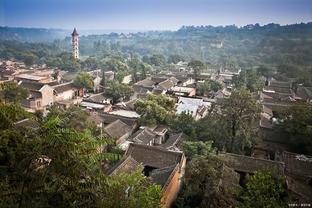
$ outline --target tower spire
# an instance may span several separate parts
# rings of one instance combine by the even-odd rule
[[[79,35],[75,27],[72,34],[72,54],[74,59],[78,60],[79,58],[79,44],[78,37]]]

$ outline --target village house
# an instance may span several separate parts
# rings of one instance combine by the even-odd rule
[[[132,75],[130,74],[125,76],[124,75],[122,82],[124,84],[130,84],[132,80]]]
[[[183,112],[190,114],[195,120],[199,120],[199,119],[204,117],[207,113],[208,108],[212,105],[211,104],[210,102],[206,102],[202,99],[192,98],[184,97],[180,97],[178,98],[177,107],[177,114],[181,114]]]
[[[106,112],[102,113],[103,112],[98,112],[99,116],[103,118],[104,125],[107,125],[119,119],[120,120],[124,123],[128,125],[131,129],[133,131],[137,129],[138,129],[139,125],[138,118],[136,117],[129,117],[120,115],[112,114]]]
[[[146,177],[150,178],[152,182],[156,184],[161,186],[162,190],[162,195],[161,202],[163,207],[170,207],[170,206],[176,197],[181,187],[182,179],[184,175],[184,171],[186,162],[186,159],[183,153],[179,152],[173,152],[158,148],[144,145],[134,144],[130,144],[125,154],[126,158],[120,162],[108,171],[108,175],[114,175],[119,174],[125,172],[130,172],[140,167],[144,168],[143,169],[143,173]]]
[[[285,164],[285,170],[287,185],[288,189],[292,192],[292,200],[293,200],[299,203],[312,203],[312,188],[311,190],[312,182],[312,157],[310,156],[299,154],[288,152],[284,151],[286,152],[283,152],[283,161]]]
[[[39,82],[37,83],[49,83],[51,80],[51,78],[47,76],[40,76],[29,74],[19,74],[15,76],[15,80],[20,81]]]
[[[104,127],[104,131],[109,137],[114,139],[117,146],[125,142],[127,138],[131,135],[132,131],[132,128],[120,120],[118,118],[117,120],[111,123]]]
[[[296,90],[295,94],[297,98],[298,99],[302,100],[306,102],[310,102],[311,104],[312,100],[312,87],[310,87],[298,86]]]
[[[157,134],[153,132],[153,131],[148,128],[144,128],[146,127],[139,129],[138,131],[134,133],[130,139],[131,142],[138,144],[153,146],[155,143],[156,137],[157,139]]]
[[[22,106],[26,108],[26,110],[33,111],[33,112],[37,110],[45,110],[47,106],[51,106],[54,102],[54,89],[50,86],[46,84],[40,83],[28,82],[24,81],[19,84],[22,88],[29,90],[29,96],[21,102]]]
[[[196,89],[191,87],[184,87],[177,86],[170,88],[170,90],[166,93],[176,96],[193,97],[196,95]]]
[[[90,110],[94,110],[100,112],[100,111],[104,112],[108,112],[112,111],[112,105],[109,103],[103,103],[97,102],[87,99],[83,99],[79,104],[80,106]]]
[[[76,88],[72,82],[68,82],[70,83],[65,83],[53,86],[51,87],[54,88],[55,94],[55,101],[59,101],[70,100],[74,98],[79,95],[79,89],[77,87]]]
[[[181,152],[182,150],[182,145],[183,141],[187,140],[187,136],[183,133],[171,133],[167,134],[169,135],[168,139],[158,147],[163,148],[169,151],[174,151]]]

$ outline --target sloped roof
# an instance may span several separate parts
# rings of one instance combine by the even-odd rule
[[[186,139],[186,135],[185,135],[182,133],[172,133],[174,134],[170,134],[169,137],[165,143],[161,144],[160,148],[161,147],[170,150],[178,148],[179,149],[183,141]]]
[[[25,81],[21,81],[23,82],[19,85],[23,88],[27,88],[25,89],[38,91],[46,84],[34,82]]]
[[[25,128],[29,128],[36,129],[40,127],[40,125],[37,121],[27,118],[28,119],[24,119],[15,123],[14,122],[14,126],[20,128],[20,127]]]
[[[105,93],[101,93],[96,95],[95,95],[88,98],[86,100],[95,102],[100,103],[101,103],[108,98],[103,94]]]
[[[47,78],[45,77],[39,76],[31,74],[18,74],[20,75],[16,75],[15,77],[21,79],[26,79],[28,80],[39,81]]]
[[[172,87],[174,86],[173,80],[172,82],[170,79],[168,79],[164,81],[159,83],[158,86],[160,88],[164,90],[168,90]]]
[[[291,88],[292,84],[291,82],[279,81],[273,80],[269,82],[269,86],[273,87],[284,88]]]
[[[155,82],[150,79],[152,78],[146,78],[146,79],[139,81],[133,85],[148,87],[152,87],[151,86],[155,85]]]
[[[111,123],[104,128],[105,131],[109,136],[113,138],[117,138],[117,139],[122,137],[123,136],[127,134],[130,134],[131,130],[131,128],[126,124],[120,120],[119,119]]]
[[[58,86],[53,86],[54,90],[58,93],[62,93],[70,90],[74,90],[77,89],[74,85],[73,83],[65,83],[67,84],[56,85]]]
[[[156,168],[163,168],[174,165],[180,163],[182,159],[183,153],[177,152],[173,152],[162,149],[157,147],[144,145],[136,144],[131,143],[126,153],[127,156],[131,156],[132,157],[137,161],[145,166],[150,166]]]
[[[111,114],[105,113],[99,113],[100,116],[103,117],[104,121],[105,124],[109,124],[119,119],[120,120],[129,126],[133,126],[137,123],[138,119],[136,118],[131,118],[118,115]]]
[[[159,185],[161,185],[161,187],[164,187],[167,183],[168,180],[174,171],[178,166],[178,164],[174,164],[176,165],[173,165],[166,167],[152,170],[150,174],[150,177],[153,182]]]
[[[237,171],[249,173],[253,173],[257,171],[263,171],[267,170],[272,172],[272,173],[276,175],[283,176],[284,174],[284,163],[280,162],[262,159],[241,155],[229,153],[223,153],[218,155],[218,158],[222,160],[228,167],[232,168]]]
[[[127,157],[120,161],[106,172],[109,175],[118,175],[122,173],[128,173],[133,171],[137,169],[140,165],[137,161],[130,156]]]
[[[308,99],[312,99],[312,87],[303,87],[301,86],[297,88],[296,95],[303,99],[307,100]]]
[[[265,85],[264,90],[269,91],[275,91],[276,93],[285,94],[291,95],[292,94],[292,90],[291,88],[279,87],[273,86],[275,87],[271,86],[266,86]]]
[[[136,143],[139,144],[144,144],[146,145],[150,143],[157,135],[148,129],[146,128],[144,129],[139,130],[133,135],[131,140]]]
[[[156,83],[160,83],[168,79],[166,76],[153,76],[152,75],[151,80]]]
[[[288,152],[283,152],[283,160],[285,163],[285,168],[286,172],[291,174],[298,175],[304,177],[312,177],[312,156],[302,155],[294,153]]]

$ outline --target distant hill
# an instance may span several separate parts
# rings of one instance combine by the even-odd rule
[[[56,40],[62,40],[66,38],[66,37],[70,37],[72,30],[58,29],[35,28],[10,27],[6,27],[0,26],[0,40],[17,40],[23,42],[52,42]],[[80,36],[95,35],[104,34],[108,34],[113,32],[118,33],[132,33],[141,32],[138,30],[79,30],[79,28],[78,27],[78,32]]]
[[[16,40],[24,42],[52,42],[57,39],[64,39],[65,37],[70,35],[70,31],[66,30],[58,29],[54,29],[34,28],[22,28],[16,27],[18,28],[12,27],[0,27],[0,39],[3,40]]]

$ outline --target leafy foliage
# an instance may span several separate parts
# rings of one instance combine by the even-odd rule
[[[112,177],[105,175],[102,169],[100,161],[106,153],[99,152],[99,146],[103,145],[105,141],[92,136],[89,129],[81,130],[77,130],[71,127],[66,127],[67,120],[60,118],[58,114],[54,112],[43,122],[38,130],[30,130],[27,134],[11,126],[0,129],[0,160],[1,164],[0,169],[0,207],[7,207],[112,207],[128,205],[132,207],[139,205],[143,207],[160,207],[160,200],[161,192],[160,187],[150,183],[149,179],[145,177],[141,174],[141,170],[137,170],[136,172]],[[14,118],[17,113],[12,109],[7,117]]]
[[[172,129],[173,129],[178,132],[182,132],[191,137],[195,137],[196,130],[195,127],[195,121],[193,117],[189,114],[185,112],[183,112],[180,114],[175,116],[169,123]]]
[[[256,92],[261,89],[264,85],[264,81],[262,80],[261,79],[254,70],[243,70],[239,75],[235,75],[233,78],[233,82],[236,88],[246,87],[249,91],[254,92]]]
[[[278,178],[274,178],[271,173],[267,172],[258,172],[248,178],[246,185],[244,189],[239,196],[243,203],[237,207],[244,208],[264,208],[283,207],[287,207],[286,199],[287,195],[286,189],[284,184],[282,180]]]
[[[131,95],[132,95],[134,91],[132,87],[128,85],[116,82],[111,82],[108,87],[105,91],[106,94],[111,97],[114,103],[120,99],[129,99]]]
[[[74,81],[74,85],[75,85],[80,88],[91,89],[92,89],[94,85],[91,75],[85,72],[81,72],[79,73],[78,73]]]
[[[189,67],[193,70],[194,76],[195,81],[198,77],[198,76],[204,68],[205,66],[205,64],[199,60],[192,60],[188,63],[188,67]]]
[[[212,107],[211,112],[207,116],[200,120],[196,124],[196,134],[198,139],[206,141],[206,140],[210,140],[214,141],[214,146],[222,150],[225,148],[231,152],[243,152],[246,147],[251,147],[252,144],[256,136],[256,132],[252,125],[256,120],[259,116],[259,108],[256,103],[256,100],[252,96],[248,90],[243,88],[241,89],[237,89],[232,92],[231,96],[227,99],[220,100],[216,105]]]
[[[198,156],[206,156],[213,152],[214,152],[214,150],[212,146],[212,141],[204,141],[206,142],[200,141],[184,141],[182,145],[182,149],[184,153],[188,159],[191,159]]]
[[[5,101],[3,102],[8,103],[15,102],[13,103],[19,102],[23,99],[27,98],[28,94],[28,92],[27,90],[22,88],[15,83],[13,82],[6,82],[0,84],[0,101]]]
[[[144,124],[150,125],[155,124],[161,124],[159,123],[165,124],[171,119],[174,114],[175,106],[175,101],[172,99],[164,95],[159,95],[159,96],[151,94],[148,94],[147,100],[138,100],[135,104],[135,109],[138,114],[141,115],[141,122]]]
[[[226,178],[226,181],[231,181],[231,178],[236,177],[236,173],[233,171],[229,171],[225,172],[223,168],[222,162],[217,158],[213,156],[206,156],[204,157],[197,157],[190,161],[186,167],[185,178],[185,183],[181,192],[173,207],[186,207],[203,208],[226,207],[232,207],[236,204],[236,200],[235,195],[239,193],[239,187],[235,186],[232,187],[232,184],[225,184],[224,178]]]
[[[290,148],[294,151],[307,154],[312,154],[312,106],[308,104],[301,104],[299,105],[295,105],[290,107],[283,112],[280,116],[280,122],[275,125],[277,131],[285,137],[286,143],[288,143]]]
[[[196,86],[197,94],[202,96],[203,95],[207,94],[212,91],[212,92],[216,92],[221,89],[222,89],[222,84],[219,83],[219,82],[212,80],[207,80],[203,83],[198,83]]]

